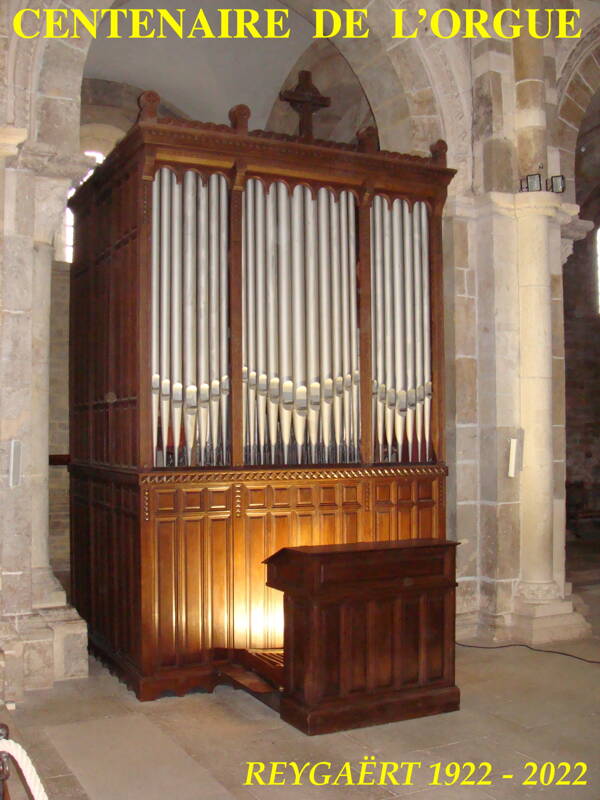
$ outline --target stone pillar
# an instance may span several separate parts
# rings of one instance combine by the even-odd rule
[[[473,241],[473,199],[469,196],[449,197],[445,210],[443,234],[444,256],[444,317],[446,404],[446,448],[449,473],[447,484],[447,536],[461,541],[457,553],[457,634],[460,639],[472,636],[477,632],[479,596],[478,554],[480,533],[479,468],[478,381],[477,292],[475,262],[471,249]]]
[[[12,157],[0,172],[2,189],[0,303],[0,486],[2,514],[2,581],[0,589],[0,649],[4,657],[4,679],[0,688],[0,697],[7,702],[19,701],[26,689],[49,688],[56,680],[87,675],[87,627],[74,610],[65,604],[65,594],[53,577],[48,560],[48,367],[50,288],[52,242],[70,183],[76,175],[84,174],[88,161],[58,156],[44,147],[26,146],[14,158],[14,130],[8,137],[13,146]],[[8,481],[8,451],[11,438],[22,442],[22,464],[20,484],[11,488]]]
[[[563,204],[559,195],[542,192],[518,194],[515,199],[515,211],[517,222],[520,337],[520,381],[521,423],[524,430],[523,466],[521,476],[521,541],[520,578],[517,586],[514,607],[513,628],[520,637],[532,642],[539,642],[563,638],[574,638],[589,633],[589,628],[579,614],[573,613],[572,602],[562,599],[562,589],[555,579],[553,398],[552,285],[553,264],[561,259],[561,225],[566,225],[578,212],[578,207]]]
[[[32,448],[32,473],[30,477],[33,491],[31,499],[32,519],[32,546],[31,555],[33,603],[34,608],[53,607],[66,604],[66,595],[51,570],[49,559],[49,460],[49,356],[50,334],[50,284],[53,250],[49,243],[36,241],[34,247],[32,326],[33,345],[32,356],[31,436]]]
[[[516,227],[514,213],[514,194],[492,192],[476,198],[474,208],[477,247],[475,257],[477,268],[477,334],[479,361],[480,431],[479,452],[479,471],[481,506],[481,532],[479,554],[481,597],[480,617],[482,632],[496,635],[503,628],[512,609],[514,586],[519,574],[519,533],[520,477],[508,477],[508,459],[510,438],[518,438],[520,427],[519,368],[519,331]]]
[[[551,219],[559,212],[560,202],[554,195],[543,192],[517,194],[516,205],[518,233],[518,269],[521,361],[520,365],[521,419],[525,433],[521,479],[522,494],[527,499],[521,510],[521,573],[518,596],[528,600],[552,599],[558,596],[558,588],[553,577],[553,459],[552,424],[552,336],[551,313],[550,231]]]

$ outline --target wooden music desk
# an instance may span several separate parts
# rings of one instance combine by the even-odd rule
[[[281,718],[308,734],[319,734],[457,710],[461,693],[454,683],[455,581],[455,542],[423,539],[407,541],[300,547],[285,547],[267,559],[267,586],[283,591],[285,620],[283,688],[280,705]]]

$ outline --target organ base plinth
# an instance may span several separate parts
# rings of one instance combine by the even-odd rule
[[[316,708],[307,707],[292,698],[282,698],[280,706],[280,715],[282,719],[308,735],[317,735],[405,720],[425,716],[455,711],[460,708],[460,693],[458,687],[428,688],[410,690],[385,692],[322,703]]]

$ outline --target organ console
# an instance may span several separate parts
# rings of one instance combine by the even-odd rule
[[[280,593],[265,586],[264,560],[282,547],[423,539],[445,540],[445,508],[441,216],[452,171],[446,167],[446,144],[437,142],[429,158],[378,151],[372,129],[359,134],[355,146],[315,140],[307,123],[297,137],[248,130],[249,108],[238,105],[230,111],[231,126],[157,117],[158,95],[143,94],[139,121],[69,201],[75,215],[75,251],[71,288],[71,376],[70,380],[72,601],[89,624],[91,643],[146,700],[168,690],[182,693],[196,686],[210,690],[221,677],[219,666],[234,661],[240,652],[281,648],[283,619]]]

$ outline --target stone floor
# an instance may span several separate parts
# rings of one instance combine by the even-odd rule
[[[212,695],[195,693],[183,698],[169,697],[143,704],[99,663],[91,659],[89,679],[62,683],[52,690],[33,693],[14,711],[0,714],[10,724],[12,736],[23,743],[37,767],[51,800],[215,800],[279,798],[363,798],[370,800],[398,797],[431,800],[485,799],[600,800],[600,666],[558,655],[541,653],[522,648],[475,649],[457,646],[457,682],[463,695],[460,712],[319,737],[307,737],[281,721],[275,713],[251,697],[227,687],[218,687]],[[310,786],[244,786],[248,761],[332,762],[332,773],[348,760],[357,772],[364,757],[373,755],[377,761],[417,761],[412,786]],[[585,542],[570,543],[570,575],[594,625],[594,636],[584,641],[552,644],[552,648],[600,661],[600,548]],[[527,762],[587,762],[587,786],[523,786]],[[434,763],[491,762],[491,786],[431,786]],[[15,777],[10,781],[13,800],[24,799]]]

